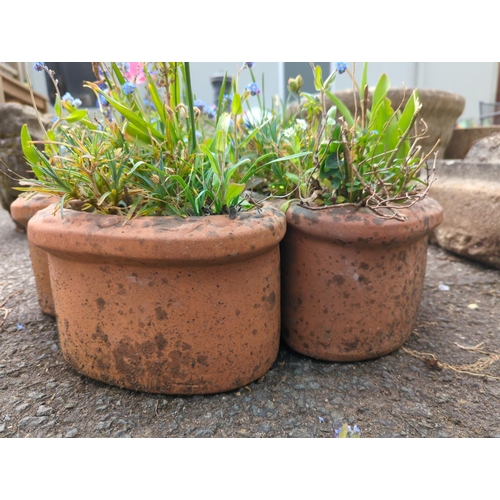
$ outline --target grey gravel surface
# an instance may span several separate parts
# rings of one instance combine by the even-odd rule
[[[15,232],[8,212],[0,210],[0,364],[0,437],[125,438],[195,437],[332,438],[335,430],[345,422],[358,425],[364,438],[404,438],[500,437],[500,281],[500,271],[457,257],[433,245],[429,245],[427,274],[417,327],[403,348],[376,360],[353,363],[330,363],[307,358],[282,345],[276,362],[265,376],[246,387],[223,394],[181,397],[134,392],[103,384],[76,373],[64,360],[60,350],[55,319],[41,313],[38,306],[26,235]]]

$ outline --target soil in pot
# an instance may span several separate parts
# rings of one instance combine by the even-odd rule
[[[29,237],[34,244],[48,252],[61,347],[64,357],[77,371],[100,381],[134,390],[168,394],[204,394],[228,391],[245,385],[259,378],[270,369],[278,354],[280,331],[280,259],[279,244],[285,233],[286,221],[284,214],[270,205],[262,209],[237,214],[235,218],[220,216],[180,218],[176,217],[141,217],[128,221],[118,216],[91,214],[65,210],[64,220],[49,209],[39,212],[30,222]]]
[[[442,209],[436,201],[427,198],[410,208],[399,211],[408,218],[405,222],[380,218],[368,209],[339,206],[323,210],[311,210],[292,203],[287,212],[287,233],[282,243],[282,298],[283,337],[286,344],[296,351],[314,358],[331,361],[356,361],[378,357],[389,353],[398,348],[406,341],[415,325],[418,308],[420,303],[425,272],[429,232],[442,221]]]
[[[55,316],[55,310],[50,281],[47,253],[43,250],[30,243],[29,248],[30,256],[34,274],[40,308],[46,314]],[[12,218],[18,225],[26,230],[30,219],[39,211],[57,202],[59,198],[42,194],[36,194],[31,196],[23,195],[19,196],[10,206],[10,210]]]

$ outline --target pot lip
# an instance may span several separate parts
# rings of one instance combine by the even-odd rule
[[[45,208],[50,205],[57,202],[59,198],[54,196],[41,193],[32,194],[22,193],[11,203],[10,208],[11,215],[14,221],[26,226],[30,218],[38,211]]]
[[[369,244],[385,244],[417,240],[428,234],[442,222],[443,209],[437,201],[427,196],[411,207],[400,209],[401,213],[406,216],[408,220],[385,219],[376,215],[367,207],[359,208],[351,206],[338,206],[321,210],[310,210],[301,206],[296,203],[292,203],[286,213],[288,227],[318,239],[331,240],[338,243]]]
[[[262,253],[279,244],[286,232],[286,218],[284,213],[270,204],[265,203],[262,208],[238,213],[232,220],[226,215],[181,217],[177,216],[145,216],[133,218],[127,221],[125,216],[80,212],[64,208],[64,219],[58,212],[54,215],[55,203],[38,212],[29,220],[28,231],[30,242],[51,254],[73,258],[81,256],[87,259],[104,259],[113,262],[131,261],[180,263],[185,261],[198,262],[228,260],[241,260],[249,255]]]

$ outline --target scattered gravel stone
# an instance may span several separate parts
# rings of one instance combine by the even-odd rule
[[[43,416],[48,415],[52,413],[52,408],[43,405],[38,408],[36,416]]]
[[[35,427],[40,425],[46,421],[48,417],[42,416],[44,417],[37,417],[27,416],[29,417],[25,417],[19,421],[19,426],[20,428],[25,427]]]
[[[78,429],[76,428],[74,428],[72,429],[66,433],[65,437],[67,438],[71,438],[75,437],[78,433]]]

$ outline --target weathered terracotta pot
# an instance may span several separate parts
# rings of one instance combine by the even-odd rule
[[[34,274],[40,308],[47,315],[55,316],[55,311],[50,282],[47,253],[40,249],[29,243],[29,249],[32,266]],[[10,205],[11,216],[16,223],[26,229],[29,221],[38,211],[48,206],[57,202],[59,198],[42,194],[38,194],[31,196],[21,195]]]
[[[280,259],[279,244],[286,231],[286,215],[269,205],[262,209],[239,214],[232,220],[227,216],[193,217],[140,217],[125,223],[126,218],[65,210],[63,219],[49,208],[40,212],[30,220],[28,236],[35,245],[48,252],[61,347],[65,360],[78,371],[97,380],[125,388],[147,392],[171,394],[204,394],[228,391],[245,385],[259,378],[269,370],[277,357],[280,333]]]
[[[354,361],[375,358],[389,353],[398,348],[406,341],[415,325],[418,308],[420,303],[426,266],[428,235],[442,220],[442,209],[436,201],[427,198],[408,209],[400,210],[408,219],[404,222],[379,218],[366,208],[338,207],[317,211],[291,205],[287,212],[287,233],[282,243],[282,309],[283,337],[286,344],[296,351],[311,357],[331,361]]]

